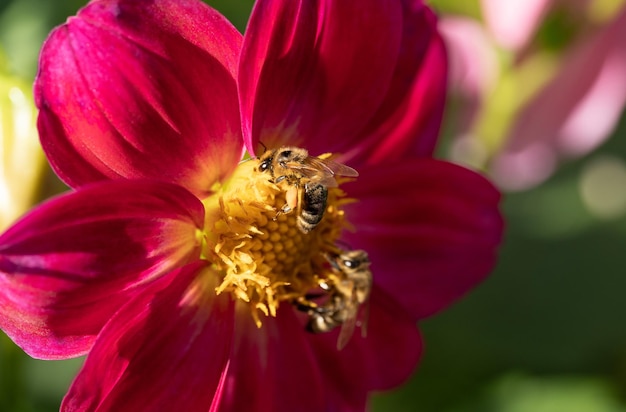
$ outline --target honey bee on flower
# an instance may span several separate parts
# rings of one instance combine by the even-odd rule
[[[341,327],[337,343],[337,349],[340,350],[344,348],[352,336],[357,325],[359,313],[363,313],[361,324],[362,336],[366,336],[367,312],[361,311],[363,305],[367,305],[373,281],[369,258],[366,252],[362,250],[354,250],[350,251],[343,251],[336,255],[328,256],[328,260],[333,269],[333,273],[319,282],[320,287],[328,293],[323,303],[319,305],[307,300],[300,300],[297,304],[298,308],[309,315],[307,330],[314,333],[321,333],[328,332],[337,327]]]
[[[307,233],[314,229],[322,219],[327,206],[328,188],[338,186],[335,176],[358,177],[358,172],[350,167],[333,161],[327,158],[309,156],[308,151],[297,147],[279,147],[281,148],[266,151],[259,159],[258,171],[262,173],[269,173],[275,184],[285,182],[288,186],[285,196],[286,204],[281,208],[281,213],[288,213],[296,209],[297,215],[297,226],[303,233]]]

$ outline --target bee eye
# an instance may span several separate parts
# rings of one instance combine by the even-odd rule
[[[269,167],[269,163],[265,161],[259,165],[259,169],[262,173],[263,172],[267,171]]]
[[[344,260],[343,263],[344,266],[351,269],[357,266],[357,262],[356,262],[352,260]]]

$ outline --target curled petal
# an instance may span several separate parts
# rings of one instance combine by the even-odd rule
[[[320,368],[327,381],[326,387],[330,390],[329,396],[332,406],[329,410],[350,411],[361,411],[365,409],[368,392],[386,390],[397,386],[406,381],[414,370],[422,351],[422,345],[419,332],[412,317],[406,312],[389,296],[375,286],[372,291],[367,311],[366,336],[362,336],[361,331],[357,329],[346,347],[340,351],[335,348],[339,331],[316,335],[309,335]]]
[[[496,252],[502,238],[503,222],[498,209],[500,194],[486,179],[473,172],[453,164],[429,159],[418,159],[413,162],[359,170],[361,174],[358,180],[345,186],[349,196],[359,200],[347,207],[347,215],[357,232],[345,235],[346,242],[356,249],[365,249],[370,255],[375,283],[388,294],[398,300],[415,319],[423,318],[447,306],[482,280],[492,268],[496,259]]]
[[[305,337],[304,326],[295,316],[291,307],[282,306],[276,318],[264,318],[262,328],[257,328],[247,311],[238,316],[232,354],[226,379],[228,383],[225,387],[219,411],[281,412],[296,411],[311,411],[334,410],[324,407],[325,400],[323,388],[326,386],[320,374],[317,362]]]
[[[198,233],[203,223],[204,208],[199,201],[182,187],[158,182],[116,181],[89,185],[78,191],[58,197],[33,210],[0,237],[0,327],[31,356],[46,359],[66,358],[83,354],[90,346],[102,326],[128,297],[136,293],[136,287],[188,262],[199,255]]]
[[[217,12],[197,0],[174,1],[158,0],[143,2],[128,0],[98,0],[92,2],[66,23],[54,30],[43,46],[35,88],[36,103],[40,110],[38,123],[42,144],[55,170],[65,182],[74,187],[98,180],[120,178],[154,178],[180,184],[196,194],[206,193],[215,181],[229,175],[240,159],[242,151],[235,76],[241,36],[231,24]]]
[[[337,145],[353,141],[385,99],[392,79],[402,40],[403,28],[402,2],[382,0],[350,0],[338,1],[316,0],[261,0],[255,4],[245,36],[239,71],[239,88],[244,136],[248,149],[253,153],[259,140],[268,147],[286,143],[304,146],[316,154],[339,148]]]
[[[102,331],[62,404],[61,411],[167,411],[204,412],[210,409],[212,403],[218,403],[224,373],[228,368],[228,355],[230,351],[233,322],[233,305],[228,295],[216,297],[214,291],[217,275],[199,263],[186,266],[168,286],[155,292],[150,286],[142,294],[122,308]],[[203,299],[195,300],[199,285],[204,294]]]

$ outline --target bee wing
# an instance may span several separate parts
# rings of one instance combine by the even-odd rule
[[[349,311],[348,315],[346,319],[342,324],[339,335],[337,343],[337,349],[342,350],[347,344],[354,333],[357,321],[357,317],[359,306],[357,302],[354,293],[350,300]]]
[[[354,177],[358,177],[358,172],[350,167],[333,161],[328,159],[321,159],[314,157],[307,157],[301,162],[291,162],[287,163],[287,167],[291,169],[296,170],[305,177],[310,179],[327,187],[337,187],[337,183],[334,177],[335,175],[339,176]]]
[[[351,177],[357,177],[359,176],[358,172],[354,169],[348,166],[334,161],[330,159],[326,159],[314,157],[309,157],[307,160],[321,168],[325,169],[329,173],[333,175]]]
[[[336,187],[337,184],[332,174],[330,174],[324,169],[320,169],[311,164],[304,163],[298,162],[287,162],[285,165],[287,169],[296,171],[304,177],[308,179],[312,182],[320,183],[328,187]]]
[[[361,329],[361,335],[364,339],[367,335],[367,330],[370,308],[370,304],[368,299],[364,304],[365,306],[360,312],[359,320],[358,325]]]

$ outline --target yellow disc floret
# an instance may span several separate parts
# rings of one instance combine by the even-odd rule
[[[317,287],[322,276],[328,272],[328,262],[325,256],[330,253],[337,253],[335,243],[346,224],[341,206],[348,201],[340,188],[328,188],[328,197],[323,218],[317,227],[309,233],[303,233],[296,225],[297,211],[283,212],[287,190],[286,183],[276,183],[267,175],[256,170],[258,159],[251,159],[241,163],[230,180],[225,184],[215,188],[214,194],[204,201],[207,210],[206,231],[206,243],[203,254],[205,258],[213,263],[216,270],[223,278],[216,290],[216,294],[229,293],[235,298],[248,303],[257,325],[261,326],[260,314],[267,316],[275,316],[280,303],[284,301],[294,302]]]

